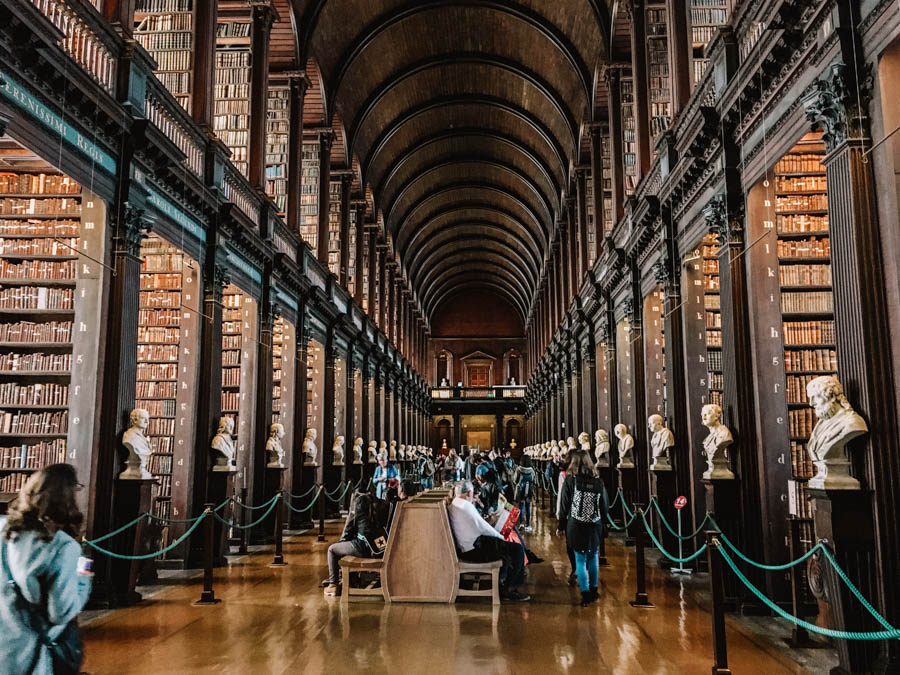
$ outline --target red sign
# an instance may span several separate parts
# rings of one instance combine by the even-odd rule
[[[674,507],[679,510],[683,508],[687,504],[687,500],[685,496],[678,496],[674,502]]]

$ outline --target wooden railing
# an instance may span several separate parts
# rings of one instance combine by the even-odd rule
[[[183,108],[175,102],[159,81],[155,76],[148,78],[145,105],[145,113],[148,119],[186,155],[185,165],[195,176],[202,177],[204,168],[204,139],[198,136],[196,128]]]
[[[526,386],[510,385],[504,386],[480,387],[436,387],[431,390],[431,398],[440,400],[451,399],[494,399],[525,398]]]
[[[236,205],[254,224],[254,228],[258,227],[261,206],[260,199],[253,191],[245,177],[229,162],[225,164],[223,191],[226,199]]]

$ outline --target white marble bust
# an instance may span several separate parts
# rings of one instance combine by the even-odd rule
[[[318,449],[316,444],[317,434],[317,430],[314,428],[309,428],[306,432],[301,448],[304,459],[304,466],[318,466]]]
[[[395,440],[391,440],[390,442],[388,455],[389,461],[393,462],[397,460],[397,443]]]
[[[618,440],[618,446],[617,446],[619,458],[617,468],[622,469],[631,469],[635,468],[633,452],[634,442],[632,435],[628,433],[628,427],[624,424],[620,423],[614,427],[614,433]]]
[[[363,463],[362,453],[363,439],[360,437],[355,437],[352,448],[353,462],[354,465],[358,465]]]
[[[332,464],[335,466],[343,466],[345,462],[345,437],[342,435],[338,435],[335,439],[332,448]]]
[[[234,444],[232,436],[234,429],[234,419],[224,415],[220,420],[217,432],[212,441],[211,446],[213,453],[214,464],[212,470],[218,472],[226,472],[235,471],[234,463],[235,453]]]
[[[673,471],[670,455],[670,449],[674,446],[675,442],[673,433],[665,425],[665,421],[663,417],[657,414],[649,415],[648,422],[648,427],[651,435],[650,442],[652,459],[652,463],[650,469],[656,471]]]
[[[400,443],[397,451],[397,455],[400,461],[406,460],[407,456],[406,445]]]
[[[575,438],[569,435],[566,440],[566,449],[568,453],[574,452],[578,449]]]
[[[119,475],[119,479],[131,480],[153,479],[152,475],[147,469],[147,465],[152,452],[150,443],[145,434],[145,430],[149,427],[149,411],[137,407],[130,414],[130,427],[123,433],[122,444],[128,452],[128,456],[125,461],[125,468]]]
[[[376,459],[381,456],[388,457],[387,441],[381,441],[379,445],[378,451],[376,455]]]
[[[367,462],[373,464],[377,462],[377,441],[372,440],[368,443],[367,450],[368,455]]]
[[[709,430],[709,434],[703,441],[704,450],[708,463],[708,469],[703,473],[702,478],[718,480],[734,479],[735,475],[730,467],[730,461],[727,448],[733,443],[733,437],[728,427],[721,423],[722,409],[718,404],[707,404],[701,409],[702,422]]]
[[[854,411],[843,392],[843,388],[837,377],[832,375],[826,375],[815,378],[808,383],[806,389],[810,404],[815,409],[817,420],[807,446],[812,461],[816,467],[818,473],[808,482],[808,487],[823,489],[860,490],[860,482],[849,474],[850,463],[846,445],[852,440],[868,432],[868,427],[864,419]]]
[[[602,467],[608,467],[610,464],[610,459],[609,455],[610,449],[610,442],[608,434],[604,429],[598,429],[595,433],[595,443],[594,452],[597,466]]]
[[[568,456],[569,448],[567,441],[563,440],[558,440],[558,450],[561,458],[564,459]],[[574,446],[574,440],[573,443]]]
[[[284,426],[279,423],[273,423],[270,427],[270,434],[266,444],[266,449],[268,457],[268,461],[267,468],[284,468],[283,460],[284,454],[284,450],[281,442],[285,434]]]
[[[580,449],[586,451],[590,452],[590,435],[586,432],[581,432],[578,436],[578,442]]]

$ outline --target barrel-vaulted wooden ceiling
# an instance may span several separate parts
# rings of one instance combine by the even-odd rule
[[[305,122],[341,129],[339,155],[358,169],[357,186],[369,187],[405,276],[427,319],[447,299],[464,290],[483,289],[486,300],[501,295],[525,318],[535,296],[545,258],[575,167],[582,162],[585,125],[594,121],[599,67],[608,60],[610,17],[616,15],[618,0],[277,0],[280,18],[273,33],[272,71],[303,63],[314,82],[307,100]],[[295,37],[296,52],[287,48],[287,30]]]

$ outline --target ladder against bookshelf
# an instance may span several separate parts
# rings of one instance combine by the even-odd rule
[[[250,41],[250,24],[248,20],[220,21],[217,25],[215,71],[215,104],[213,120],[213,127],[216,134],[231,151],[231,160],[235,167],[246,177],[248,169],[250,71],[251,62]]]
[[[719,248],[714,234],[708,234],[703,240],[701,249],[703,264],[703,279],[706,337],[709,402],[722,406],[724,389],[723,380],[722,357],[722,323],[719,288],[719,261],[718,254]]]
[[[273,86],[269,88],[267,100],[266,137],[266,194],[273,199],[280,216],[285,218],[286,210],[287,188],[287,175],[289,132],[290,90],[285,86]]]
[[[333,275],[338,276],[340,272],[341,224],[341,181],[333,181],[329,183],[329,189],[330,195],[329,200],[328,223],[328,269]]]
[[[237,479],[242,479],[251,459],[248,450],[254,422],[257,339],[257,301],[232,283],[225,288],[223,296],[222,325],[222,380],[221,411],[223,416],[230,417],[234,420],[235,452],[235,461],[238,471]]]
[[[317,247],[319,172],[320,168],[319,155],[319,142],[315,141],[304,141],[302,148],[301,188],[300,223],[300,236],[305,243],[309,245],[315,255]]]
[[[154,72],[160,81],[187,111],[191,110],[194,35],[193,30],[193,0],[137,0],[135,8],[134,23],[134,35],[138,43],[147,50],[158,66]]]

